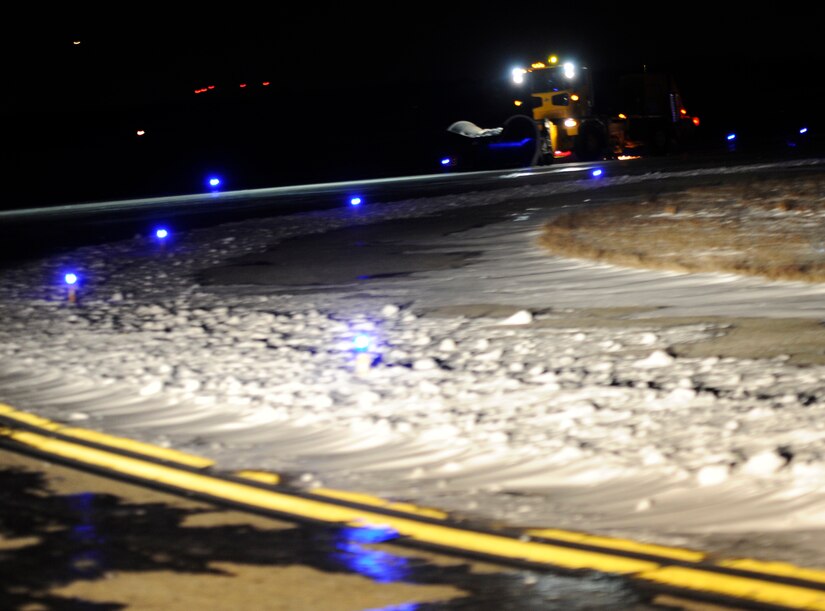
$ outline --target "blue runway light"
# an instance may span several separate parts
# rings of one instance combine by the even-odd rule
[[[442,166],[445,166],[450,165],[451,161],[451,159],[447,157],[443,158],[442,158],[440,162]]]
[[[603,175],[603,170],[597,168],[592,171],[591,174],[592,177],[597,178]]]
[[[74,273],[66,273],[64,276],[64,280],[67,285],[73,285],[77,283],[78,281],[78,276]]]
[[[349,202],[351,206],[357,206],[361,204],[362,203],[362,199],[363,198],[355,196],[357,197],[352,197]]]
[[[207,179],[207,183],[209,187],[214,189],[219,187],[220,186],[222,182],[220,178],[216,176],[212,176]]]
[[[729,141],[733,141],[736,139],[736,135],[735,133],[731,133],[726,136],[726,140]]]
[[[168,237],[169,236],[169,232],[167,229],[163,228],[158,228],[155,232],[155,234],[157,238],[162,240]]]
[[[367,350],[371,343],[371,339],[368,335],[364,334],[357,334],[353,339],[353,349],[358,352],[362,352]]]
[[[808,128],[806,127],[804,127],[799,130],[799,134],[805,134],[808,132]]]

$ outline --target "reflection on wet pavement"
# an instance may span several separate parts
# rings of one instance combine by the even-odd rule
[[[43,474],[15,467],[0,468],[0,608],[37,611],[51,609],[115,610],[129,608],[129,600],[118,600],[118,592],[112,591],[110,601],[83,600],[55,592],[70,585],[105,581],[127,573],[144,575],[151,588],[150,574],[210,575],[233,576],[218,566],[224,563],[262,567],[306,566],[325,574],[358,574],[380,584],[405,584],[453,587],[460,595],[438,602],[414,602],[369,608],[393,611],[564,609],[624,609],[639,610],[663,608],[644,603],[643,596],[621,580],[599,575],[568,576],[508,568],[478,571],[469,562],[438,563],[417,550],[393,549],[392,543],[398,543],[396,532],[380,528],[343,528],[314,525],[301,525],[280,529],[267,529],[245,523],[187,527],[197,515],[215,512],[207,506],[179,507],[160,502],[133,503],[108,493],[54,494]],[[330,610],[343,608],[330,602]]]

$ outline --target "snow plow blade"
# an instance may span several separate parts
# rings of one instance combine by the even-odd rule
[[[502,127],[492,128],[482,128],[469,121],[458,121],[449,126],[447,132],[455,134],[454,143],[456,150],[455,157],[459,166],[468,170],[485,170],[530,167],[538,165],[540,150],[540,136],[535,120],[523,115],[514,115],[505,121]]]

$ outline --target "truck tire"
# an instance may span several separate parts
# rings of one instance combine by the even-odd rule
[[[661,156],[665,155],[670,151],[672,143],[667,130],[662,126],[654,126],[652,130],[651,130],[649,151],[652,156]]]
[[[525,115],[513,115],[504,122],[500,138],[494,145],[497,166],[503,168],[531,167],[538,164],[540,151],[540,135],[538,127],[534,119]]]
[[[574,151],[578,160],[583,161],[594,161],[604,159],[607,147],[607,137],[606,130],[603,124],[598,121],[589,121],[582,124],[576,137],[574,145]]]

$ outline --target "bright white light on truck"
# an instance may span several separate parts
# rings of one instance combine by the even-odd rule
[[[522,84],[524,81],[524,75],[526,74],[526,70],[522,68],[514,68],[512,71],[512,79],[515,84]]]
[[[571,118],[567,118],[569,119],[565,119],[564,124],[565,127],[570,128],[575,127],[577,124],[576,120]]]
[[[568,62],[563,65],[564,72],[564,76],[569,79],[573,79],[575,76],[575,68],[573,64]]]

